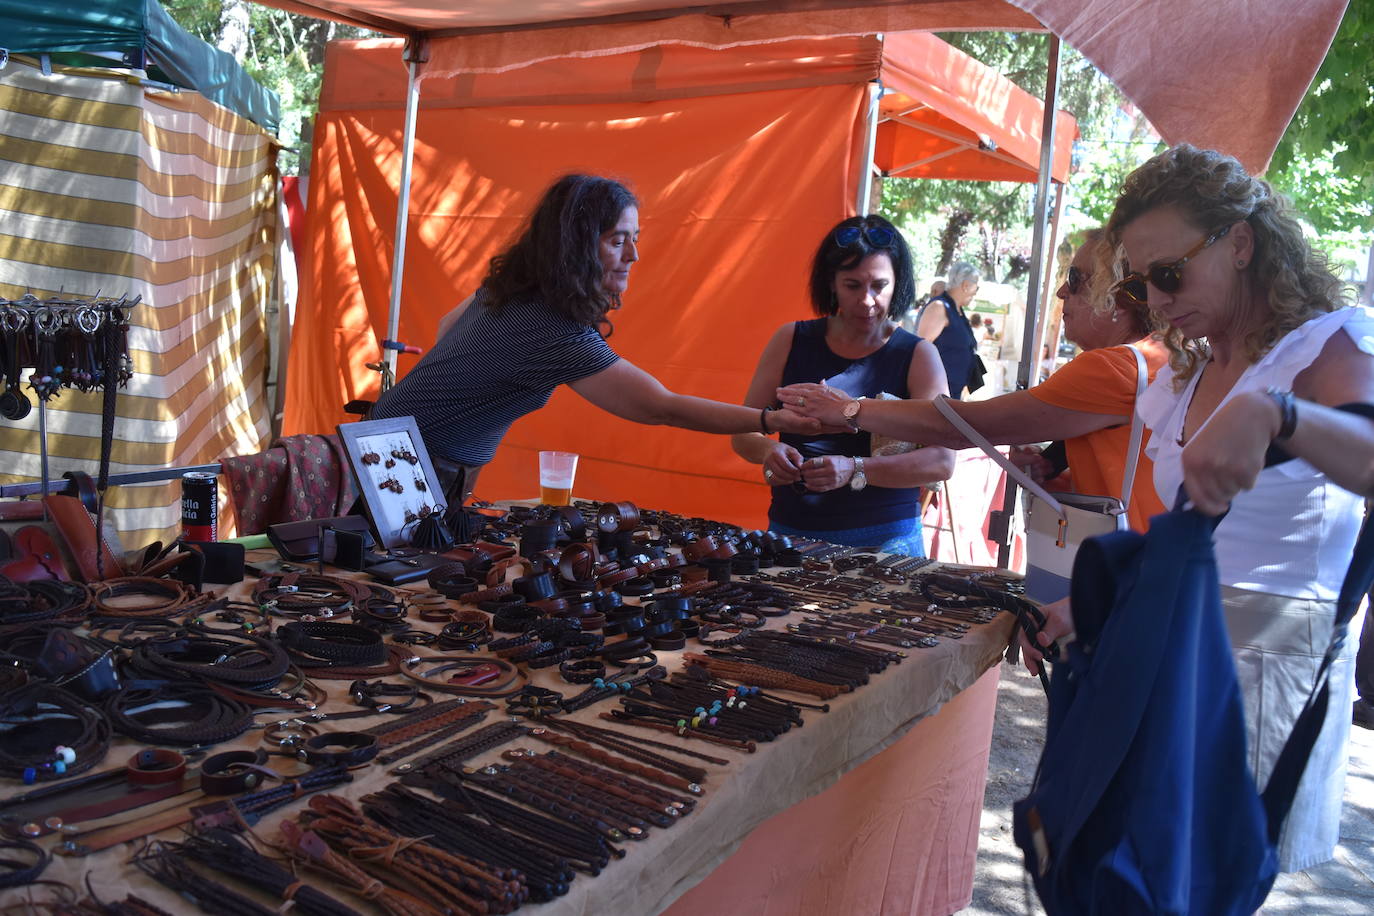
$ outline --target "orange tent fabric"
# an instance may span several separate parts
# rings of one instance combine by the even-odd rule
[[[617,352],[649,370],[673,390],[735,402],[741,399],[766,339],[781,323],[810,316],[805,282],[813,247],[827,228],[850,211],[859,173],[869,79],[891,75],[903,99],[928,98],[941,110],[976,119],[969,105],[918,81],[943,66],[960,75],[956,88],[987,93],[990,110],[975,121],[1006,148],[988,167],[1033,179],[1039,139],[1017,133],[1035,128],[1012,115],[1034,114],[1035,100],[929,35],[901,45],[913,59],[897,58],[873,36],[841,36],[714,50],[673,43],[605,57],[562,58],[503,73],[469,73],[423,80],[399,339],[428,346],[441,316],[479,285],[489,258],[510,241],[546,186],[561,173],[583,169],[624,178],[641,194],[642,260],[610,341]],[[387,311],[405,86],[398,41],[373,41],[330,45],[310,186],[308,267],[292,343],[284,425],[286,433],[325,431],[346,418],[340,405],[353,398],[376,396],[377,375],[363,365],[377,359]],[[536,451],[556,447],[582,454],[577,491],[591,497],[615,497],[752,526],[764,523],[767,495],[756,470],[733,454],[726,438],[632,424],[604,414],[569,391],[559,391],[549,407],[516,423],[480,481],[484,496],[534,494]],[[1064,172],[1074,124],[1068,117],[1061,141]]]
[[[424,79],[400,339],[428,345],[441,315],[478,285],[488,259],[510,240],[544,188],[557,174],[581,168],[627,178],[643,197],[644,257],[611,341],[616,351],[644,366],[675,390],[738,402],[766,339],[777,325],[808,315],[805,277],[814,240],[848,211],[857,180],[868,81],[890,70],[896,83],[933,98],[931,87],[915,87],[916,75],[941,66],[978,77],[984,70],[932,36],[911,44],[921,61],[896,61],[874,36],[854,36],[772,43],[719,51],[672,43],[605,57],[557,59],[503,73],[472,73]],[[321,431],[346,418],[339,404],[375,394],[376,376],[363,365],[379,358],[378,339],[385,322],[405,85],[396,41],[332,44],[326,67],[311,186],[309,268],[293,341],[285,420],[286,432]],[[583,454],[578,492],[644,501],[692,514],[762,525],[768,495],[753,469],[734,456],[724,438],[623,423],[559,391],[550,407],[517,423],[481,480],[482,493],[509,495],[534,492],[534,451],[555,446]],[[993,74],[991,114],[977,123],[1026,157],[1018,177],[1033,178],[1035,158],[1022,147],[1007,106],[1030,112],[1037,103]],[[1066,167],[1071,128],[1061,138]],[[954,103],[942,96],[934,101],[948,111]]]
[[[925,30],[1050,30],[1092,60],[1144,113],[1168,143],[1189,142],[1235,155],[1253,172],[1263,171],[1332,41],[1348,0],[1306,0],[1299,4],[1250,0],[980,0],[727,0],[711,4],[712,16],[681,0],[499,0],[256,0],[261,3],[401,34],[426,35],[436,39],[431,53],[437,70],[504,69],[555,56],[608,54],[670,39],[721,47],[789,37]]]
[[[610,341],[612,348],[655,373],[671,389],[739,402],[768,335],[783,321],[807,316],[805,281],[812,245],[850,206],[867,93],[865,79],[877,67],[873,42],[833,38],[774,50],[756,81],[747,61],[716,75],[730,87],[758,90],[645,101],[635,95],[659,74],[671,85],[705,50],[673,47],[631,56],[558,61],[550,73],[520,72],[514,87],[472,78],[426,82],[418,130],[400,339],[429,345],[441,316],[477,286],[489,258],[510,240],[546,186],[560,173],[583,169],[624,178],[641,195],[642,260]],[[310,181],[308,269],[292,342],[285,432],[322,431],[344,418],[339,405],[351,397],[375,395],[376,377],[362,363],[379,358],[378,337],[384,332],[399,168],[404,78],[396,42],[331,45]],[[761,523],[767,492],[756,471],[733,455],[726,438],[621,422],[562,389],[547,408],[516,423],[479,483],[483,495],[518,496],[536,493],[536,450],[559,447],[583,454],[576,490],[582,495],[625,499],[713,518]],[[472,95],[507,100],[548,87],[590,86],[587,104],[470,106]],[[371,101],[342,109],[345,80],[366,84]]]
[[[1038,174],[1043,103],[991,69],[930,33],[911,32],[885,35],[882,80],[885,92],[880,101],[881,118],[874,161],[886,176],[915,178],[1034,181]],[[1074,116],[1062,111],[1057,113],[1052,179],[1062,182],[1068,181],[1073,141],[1079,134]]]

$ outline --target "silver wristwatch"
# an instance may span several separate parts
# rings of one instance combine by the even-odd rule
[[[849,486],[851,490],[858,491],[864,489],[867,485],[867,480],[864,468],[864,457],[855,456],[853,459],[854,463],[854,469],[849,482]]]

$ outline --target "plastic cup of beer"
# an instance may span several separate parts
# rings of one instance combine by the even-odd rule
[[[539,475],[542,504],[554,506],[566,506],[571,504],[571,495],[579,456],[575,453],[558,451],[539,451]]]

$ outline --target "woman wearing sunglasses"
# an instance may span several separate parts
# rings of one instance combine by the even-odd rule
[[[723,434],[752,430],[817,431],[820,424],[787,411],[763,411],[670,392],[654,377],[613,352],[605,338],[610,336],[610,312],[620,307],[633,265],[640,259],[638,202],[627,186],[605,177],[573,174],[562,177],[546,191],[517,241],[490,261],[490,269],[477,292],[442,320],[436,344],[398,384],[380,396],[372,412],[373,419],[413,415],[440,477],[449,506],[458,507],[514,420],[546,404],[556,387],[565,384],[601,409],[632,421]]]
[[[1334,602],[1351,557],[1361,518],[1361,501],[1374,492],[1374,312],[1342,302],[1342,285],[1308,243],[1288,203],[1230,157],[1185,145],[1160,153],[1129,176],[1107,226],[1108,249],[1124,252],[1131,270],[1116,287],[1127,297],[1144,301],[1169,326],[1164,338],[1171,358],[1141,402],[1140,411],[1153,434],[1149,447],[1158,492],[1171,502],[1182,484],[1196,508],[1212,516],[1230,509],[1215,530],[1215,549],[1226,619],[1244,702],[1251,767],[1258,786],[1266,785],[1276,757],[1305,701],[1331,634]],[[1331,858],[1337,840],[1350,724],[1355,640],[1349,639],[1331,670],[1330,708],[1279,840],[1280,868],[1298,871]],[[1041,642],[1070,630],[1071,618],[1058,617]]]
[[[884,393],[897,397],[931,397],[945,390],[945,374],[935,347],[899,327],[897,321],[913,303],[915,292],[910,250],[898,231],[887,220],[873,215],[843,220],[824,236],[813,259],[808,293],[817,318],[783,324],[765,347],[744,403],[755,408],[775,407],[778,386],[807,381],[848,398],[875,397]],[[941,447],[873,456],[870,435],[837,418],[827,433],[815,435],[782,435],[779,442],[757,433],[733,436],[735,452],[762,467],[763,480],[773,488],[769,518],[770,530],[819,538],[842,545],[872,547],[913,556],[924,556],[919,515],[919,486],[948,478],[953,468],[953,453]]]
[[[1063,300],[1066,336],[1085,350],[1039,386],[982,401],[961,402],[956,410],[992,443],[1013,445],[1063,439],[1075,491],[1121,498],[1138,380],[1137,359],[1126,345],[1138,347],[1151,378],[1167,358],[1160,344],[1150,339],[1148,315],[1144,305],[1107,303],[1089,296],[1094,244],[1090,238],[1074,254],[1067,278],[1056,294]],[[860,429],[908,441],[961,449],[973,445],[943,417],[929,400],[886,401],[860,400],[815,385],[795,384],[777,391],[781,403],[830,425],[850,421]],[[1133,528],[1144,531],[1150,516],[1164,510],[1152,487],[1149,461],[1138,461],[1127,515]]]

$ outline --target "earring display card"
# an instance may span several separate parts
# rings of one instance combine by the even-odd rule
[[[417,523],[435,513],[441,517],[445,507],[442,489],[413,417],[395,418],[340,424],[337,429],[380,544],[387,549],[408,545]]]

